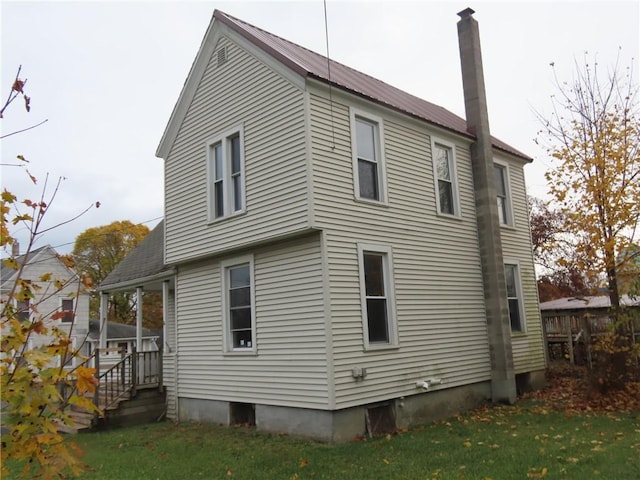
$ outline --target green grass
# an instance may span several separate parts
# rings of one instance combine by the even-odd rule
[[[549,411],[532,400],[523,400],[517,406],[482,409],[442,422],[425,425],[395,435],[332,445],[286,436],[262,434],[246,427],[223,427],[210,425],[162,423],[68,437],[84,450],[84,460],[90,468],[80,479],[91,480],[270,479],[298,480],[311,479],[475,479],[509,480],[534,478],[557,479],[640,479],[640,413],[568,414]]]
[[[522,402],[516,407],[503,407],[478,411],[442,422],[427,425],[395,435],[343,444],[329,445],[292,437],[262,434],[247,428],[229,428],[209,425],[164,423],[77,436],[73,438],[85,452],[84,459],[93,471],[82,476],[82,480],[163,479],[341,479],[519,479],[536,478],[559,479],[640,479],[640,413],[599,415],[570,415],[547,411],[531,402]]]

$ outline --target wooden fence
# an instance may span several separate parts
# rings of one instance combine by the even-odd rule
[[[591,365],[591,344],[596,337],[603,335],[613,327],[611,318],[606,310],[593,312],[588,310],[574,311],[555,311],[542,311],[543,331],[545,342],[547,361],[551,361],[563,359],[568,360],[573,364]],[[640,342],[640,315],[636,314],[634,320],[630,322],[631,334],[636,342]]]

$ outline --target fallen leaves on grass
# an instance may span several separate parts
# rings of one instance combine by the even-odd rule
[[[592,390],[587,379],[587,373],[585,369],[580,367],[565,366],[559,367],[549,368],[547,375],[548,386],[541,390],[528,393],[522,396],[523,399],[530,398],[542,402],[543,406],[536,407],[536,413],[545,414],[550,410],[572,413],[597,412],[627,412],[640,410],[640,382],[634,382],[628,383],[623,390],[609,391],[606,395]]]

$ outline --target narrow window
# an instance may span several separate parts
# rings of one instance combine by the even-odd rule
[[[28,298],[24,300],[19,300],[16,302],[17,316],[18,321],[26,321],[30,319],[30,302]]]
[[[226,351],[255,351],[254,295],[253,278],[253,261],[251,257],[244,257],[240,259],[222,262],[223,272],[223,289],[224,295],[223,302],[226,338]]]
[[[62,322],[69,323],[73,322],[74,316],[74,299],[61,299],[61,310],[63,314],[62,318]]]
[[[393,302],[393,291],[391,261],[390,256],[391,250],[385,247],[365,246],[359,246],[360,260],[360,280],[362,296],[363,323],[365,334],[365,348],[394,345],[396,341],[395,324]]]
[[[380,202],[384,202],[386,197],[385,190],[384,156],[382,140],[382,120],[363,117],[353,111],[351,115],[352,127],[352,140],[355,195],[357,199]]]
[[[389,342],[388,313],[388,305],[385,287],[385,274],[383,264],[383,254],[365,252],[363,258],[364,265],[367,320],[369,342]]]
[[[245,202],[244,175],[244,166],[242,148],[242,131],[237,129],[215,138],[208,144],[209,206],[209,221],[226,217],[243,211]]]
[[[508,185],[507,168],[502,165],[494,165],[495,183],[499,219],[501,225],[511,225],[511,209],[508,194]]]
[[[443,144],[435,141],[432,145],[432,151],[437,189],[436,198],[438,213],[449,215],[458,215],[458,204],[454,152],[453,146]]]
[[[514,264],[505,264],[505,276],[507,292],[507,296],[511,329],[514,332],[523,332],[522,309],[522,305],[520,291],[520,281],[518,269],[518,266]]]

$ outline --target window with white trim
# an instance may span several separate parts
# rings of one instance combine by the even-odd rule
[[[256,348],[255,329],[255,297],[253,256],[245,256],[221,262],[223,302],[223,318],[225,337],[225,352],[255,352]]]
[[[397,342],[397,338],[395,322],[394,293],[392,271],[391,249],[387,247],[364,245],[359,245],[360,281],[364,336],[365,340],[365,348],[372,348],[388,346],[394,346]]]
[[[509,191],[508,170],[506,165],[494,164],[495,184],[497,199],[498,212],[500,224],[511,226],[513,223],[512,219],[511,204],[509,196]]]
[[[74,317],[75,313],[74,308],[74,298],[60,298],[60,310],[62,313],[61,321],[64,323],[69,323],[73,322]]]
[[[380,202],[386,202],[386,186],[382,126],[382,119],[371,116],[363,116],[352,111],[351,117],[352,125],[352,142],[355,195],[357,199]]]
[[[517,264],[504,264],[507,295],[509,313],[511,329],[512,332],[524,332],[524,320],[519,268]]]
[[[435,139],[432,143],[432,152],[436,190],[436,203],[438,213],[448,215],[459,216],[458,195],[455,161],[455,150],[453,145]]]
[[[208,212],[209,220],[212,221],[243,212],[245,208],[244,163],[243,146],[243,135],[242,128],[237,128],[211,140],[208,144]]]

